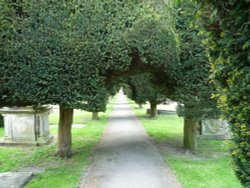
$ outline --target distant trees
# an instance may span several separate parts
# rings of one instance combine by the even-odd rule
[[[166,100],[166,96],[162,94],[161,90],[156,86],[152,83],[152,79],[150,74],[144,74],[139,74],[132,76],[130,76],[127,80],[127,84],[130,86],[131,90],[131,99],[135,101],[138,105],[143,104],[147,102],[147,100],[150,104],[150,115],[151,117],[155,117],[157,114],[157,105],[161,103]]]

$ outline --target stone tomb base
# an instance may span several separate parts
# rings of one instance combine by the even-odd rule
[[[0,141],[0,145],[40,145],[47,144],[51,142],[53,138],[49,131],[49,126],[48,119],[49,113],[51,108],[47,106],[37,108],[31,107],[15,107],[11,108],[5,107],[0,109],[0,113],[4,116],[4,138]]]

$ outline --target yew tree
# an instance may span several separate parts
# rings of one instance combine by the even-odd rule
[[[176,4],[176,27],[178,31],[180,43],[180,65],[176,64],[173,68],[175,71],[177,82],[174,94],[173,95],[174,100],[179,102],[178,114],[184,117],[184,148],[192,150],[195,150],[197,146],[197,130],[200,125],[201,120],[209,118],[218,118],[220,113],[220,112],[216,106],[216,101],[212,99],[212,93],[215,92],[215,88],[210,79],[210,70],[211,64],[209,61],[209,57],[205,46],[203,42],[204,38],[200,33],[201,31],[199,22],[193,13],[198,6],[185,1],[181,1]]]
[[[86,86],[84,88],[88,75],[80,73],[87,71],[78,61],[74,51],[75,45],[75,41],[78,37],[78,35],[71,26],[74,19],[70,4],[48,1],[42,1],[40,2],[34,1],[14,3],[8,1],[10,8],[17,6],[22,9],[22,14],[21,18],[16,12],[16,17],[22,21],[15,27],[16,32],[11,40],[8,41],[9,45],[8,51],[5,55],[6,61],[0,62],[4,68],[3,85],[2,89],[6,91],[3,96],[5,101],[10,104],[21,105],[26,104],[38,106],[45,104],[56,104],[60,105],[60,116],[58,138],[58,153],[63,157],[67,157],[71,155],[70,147],[71,145],[71,128],[73,113],[73,106],[82,104],[80,103],[85,100]],[[9,19],[14,19],[10,15]]]
[[[84,106],[80,106],[80,108],[90,112],[92,112],[92,119],[94,120],[98,120],[99,118],[98,113],[101,112],[105,112],[106,110],[106,104],[108,100],[109,94],[104,82],[104,77],[97,75],[95,75],[99,77],[95,77],[92,75],[89,79],[88,83],[88,87],[91,88],[85,95],[87,95],[86,99],[86,102]]]
[[[90,108],[91,102],[95,99],[99,98],[95,88],[100,88],[100,82],[103,82],[96,71],[94,63],[92,65],[89,60],[84,62],[79,61],[79,43],[84,41],[84,33],[88,29],[82,20],[82,11],[86,14],[84,18],[92,14],[93,8],[87,8],[89,12],[79,10],[80,5],[75,2],[41,1],[18,2],[14,3],[11,1],[4,1],[4,5],[11,10],[3,16],[7,21],[11,20],[6,27],[10,24],[10,28],[14,27],[13,32],[2,38],[9,37],[4,41],[3,56],[1,60],[1,80],[2,84],[1,91],[2,94],[1,99],[3,105],[32,105],[39,106],[45,104],[55,104],[60,105],[60,115],[58,137],[58,154],[63,157],[69,157],[71,154],[71,128],[73,116],[73,108],[85,109]],[[91,62],[95,62],[97,55],[93,55]],[[16,19],[20,22],[13,26]],[[1,35],[5,35],[3,31]]]
[[[200,9],[197,13],[197,17],[201,20],[201,22],[204,27],[204,33],[207,38],[206,43],[209,50],[210,58],[212,65],[212,79],[217,89],[218,93],[215,93],[219,106],[223,113],[224,117],[230,124],[233,135],[231,147],[231,152],[235,167],[235,171],[242,184],[246,187],[250,187],[250,105],[250,33],[250,2],[247,0],[241,0],[221,1],[209,0],[201,4]]]

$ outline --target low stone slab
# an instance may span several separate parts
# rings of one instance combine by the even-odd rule
[[[30,181],[34,174],[31,172],[7,172],[3,173],[0,173],[0,188],[22,188],[26,183]]]
[[[160,115],[172,115],[175,114],[173,115],[177,114],[176,111],[167,110],[157,109],[157,114]],[[148,114],[150,114],[150,109],[147,109],[146,112]]]

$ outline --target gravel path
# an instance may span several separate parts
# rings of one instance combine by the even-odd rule
[[[181,188],[180,184],[176,178],[165,164],[162,157],[157,149],[150,140],[144,129],[140,124],[128,104],[126,98],[123,94],[119,94],[118,101],[115,106],[107,127],[104,134],[93,155],[93,160],[81,183],[80,188]]]

